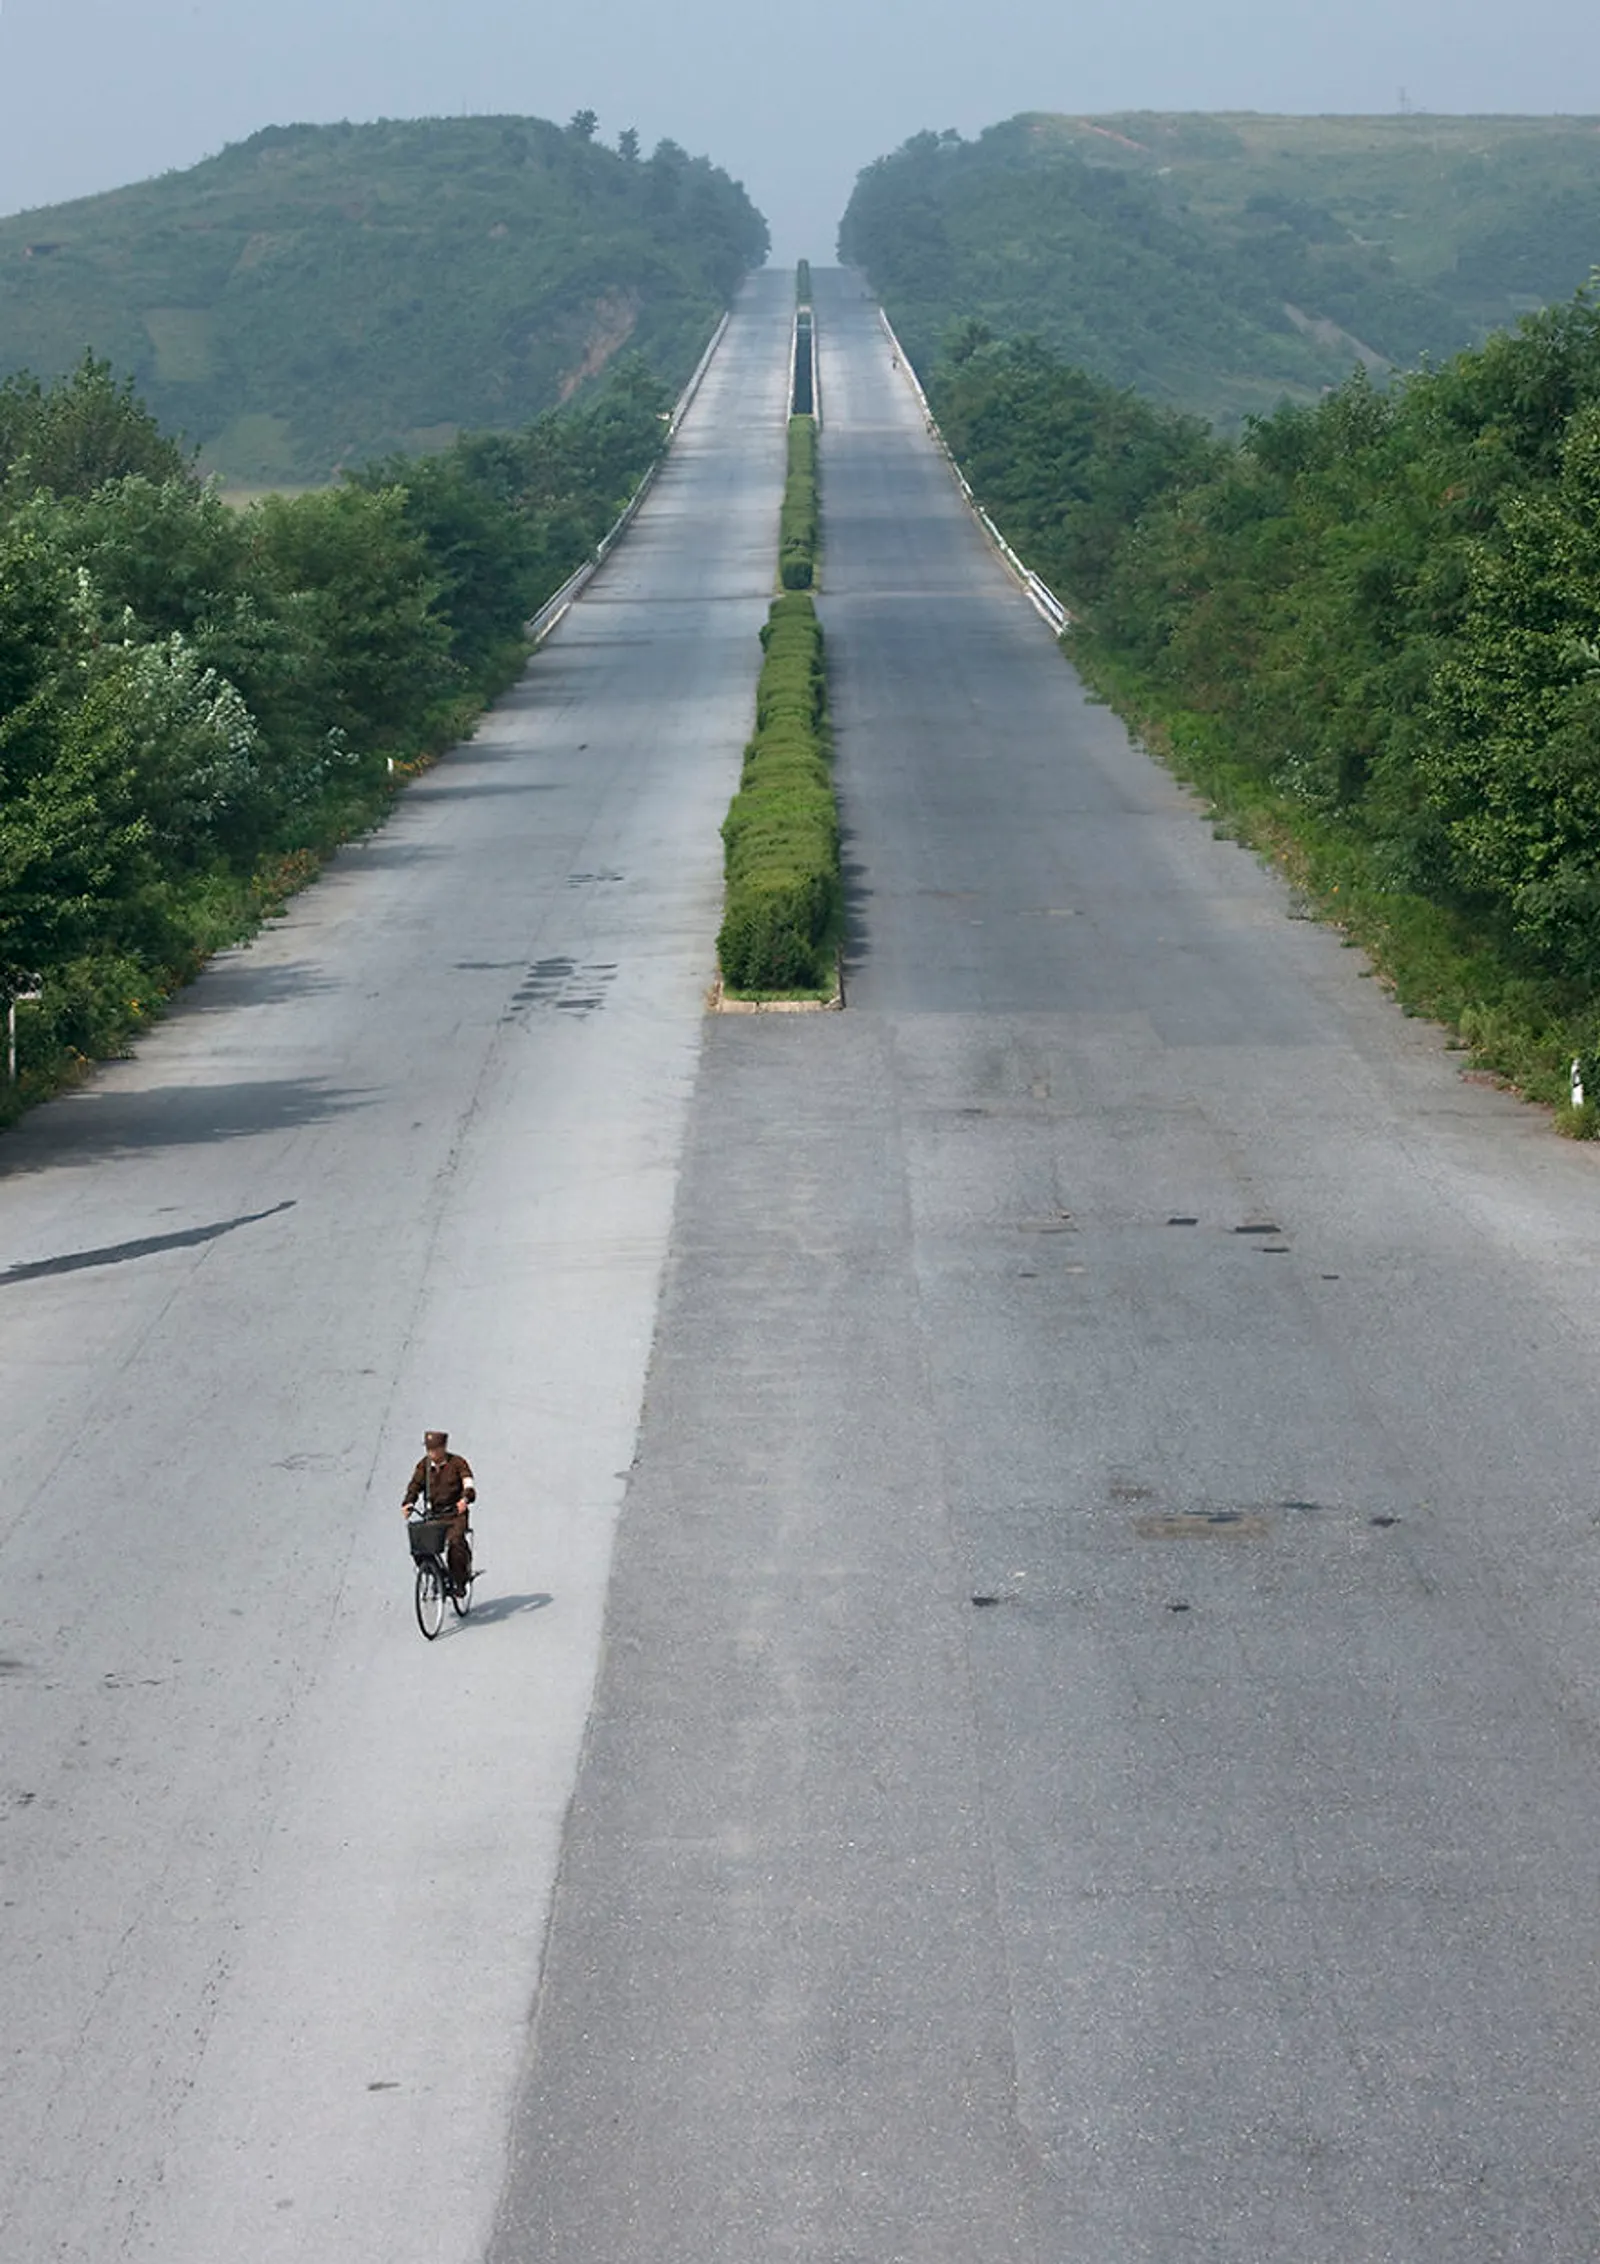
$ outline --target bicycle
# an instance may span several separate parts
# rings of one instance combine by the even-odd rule
[[[465,1583],[459,1587],[451,1581],[444,1552],[445,1539],[453,1520],[412,1514],[407,1521],[407,1533],[415,1569],[415,1610],[420,1631],[429,1642],[436,1638],[444,1622],[446,1599],[458,1618],[465,1618],[471,1610],[473,1573],[469,1570]]]

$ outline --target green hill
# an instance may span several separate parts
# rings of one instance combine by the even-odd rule
[[[461,428],[515,427],[568,397],[626,347],[672,381],[684,376],[742,275],[766,257],[767,227],[737,182],[666,141],[648,158],[600,145],[587,118],[566,129],[534,118],[475,118],[271,128],[193,168],[93,198],[0,221],[0,377],[23,368],[50,379],[93,351],[132,377],[156,416],[202,446],[202,464],[241,484],[311,482],[378,452],[438,446]]]
[[[957,135],[921,134],[861,174],[840,230],[840,255],[867,274],[916,359],[928,364],[953,322],[978,319],[1002,336],[1032,334],[1095,375],[1230,425],[1286,396],[1310,399],[1362,361],[1373,371],[1448,356],[1583,284],[1600,258],[1600,120],[1575,118],[1303,117],[1134,114],[1088,118],[1025,114],[965,142]]]

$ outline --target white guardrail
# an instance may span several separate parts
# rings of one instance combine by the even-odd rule
[[[532,646],[540,645],[551,633],[618,542],[641,507],[694,400],[729,325],[730,315],[725,312],[669,418],[661,452],[646,472],[625,509],[592,554],[525,625]]]
[[[946,461],[967,505],[1035,608],[1054,633],[1061,634],[1073,616],[1037,574],[1016,554],[980,503],[943,436],[912,365],[887,316],[880,305],[878,316],[892,349],[896,366],[901,370],[916,399],[927,428]]]

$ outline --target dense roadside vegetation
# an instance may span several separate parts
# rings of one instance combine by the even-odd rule
[[[210,951],[239,935],[311,872],[320,853],[382,814],[396,773],[450,744],[525,660],[524,622],[591,551],[660,450],[668,394],[637,358],[618,367],[608,388],[516,432],[469,436],[424,459],[391,458],[336,488],[229,510],[123,382],[93,360],[53,386],[17,377],[0,386],[0,1003],[42,972],[44,999],[19,1011],[21,1093],[0,1095],[0,1114],[60,1081],[77,1060],[111,1052]]]
[[[952,320],[981,319],[1000,336],[1037,335],[1052,351],[1101,379],[1236,428],[1246,414],[1270,412],[1284,396],[1310,401],[1361,362],[1374,372],[1450,355],[1583,285],[1600,253],[1600,129],[1594,119],[1389,117],[1321,118],[1136,114],[1080,119],[1032,114],[995,126],[974,140],[924,133],[862,173],[840,231],[841,256],[867,274],[918,367],[928,368]]]
[[[1312,895],[1366,945],[1409,1005],[1454,1025],[1483,1063],[1541,1099],[1560,1101],[1573,1054],[1585,1059],[1590,1096],[1600,1089],[1600,296],[1587,292],[1381,394],[1359,373],[1314,408],[1290,406],[1250,424],[1237,444],[1067,367],[1036,342],[998,343],[968,324],[930,380],[932,402],[954,452],[1009,539],[1076,609],[1068,647],[1089,678],[1260,844],[1281,854]],[[1592,1102],[1573,1128],[1594,1130]]]
[[[832,769],[822,632],[809,591],[814,578],[820,525],[815,422],[807,415],[788,421],[789,470],[780,529],[780,577],[786,593],[774,603],[762,632],[764,659],[757,690],[755,732],[745,751],[740,783],[724,825],[726,898],[717,951],[724,987],[735,997],[831,999],[837,991],[843,912],[839,827]]]
[[[465,429],[515,429],[568,399],[622,353],[636,350],[675,392],[744,274],[766,257],[767,228],[737,182],[667,140],[645,157],[633,132],[604,147],[590,111],[563,127],[531,117],[471,118],[271,128],[195,167],[110,193],[0,221],[0,376],[27,367],[49,380],[67,374],[89,349],[131,376],[159,422],[202,447],[202,466],[243,487],[314,484],[375,455],[435,448]]]

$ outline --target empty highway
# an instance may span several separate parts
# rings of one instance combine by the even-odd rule
[[[1600,1886],[1600,1537],[1596,1161],[1507,1097],[1467,1081],[1435,1032],[1398,1014],[1331,930],[1315,927],[1082,692],[959,504],[868,305],[839,276],[819,277],[825,505],[824,600],[855,908],[847,1013],[718,1023],[703,1056],[636,1473],[620,1530],[603,1675],[573,1810],[495,2264],[737,2264],[774,2256],[850,2264],[1588,2264],[1600,2250]]]
[[[0,2252],[8,2263],[448,2264],[482,2255],[600,1636],[612,1527],[631,1460],[719,913],[721,823],[748,730],[782,486],[787,277],[752,285],[664,472],[626,542],[499,710],[248,950],[223,958],[125,1062],[0,1143],[0,1376],[15,1484],[0,1546],[0,2037]],[[429,1647],[414,1624],[399,1498],[426,1425],[445,1425],[480,1473],[480,1608]]]
[[[827,625],[851,898],[846,1012],[706,1018],[721,819],[737,770],[774,563],[791,278],[758,277],[637,526],[506,704],[252,947],[220,962],[137,1051],[0,1144],[0,1375],[24,1492],[0,1541],[3,2255],[127,2264],[1316,2264],[1589,2264],[1600,2251],[1600,1643],[1598,1159],[1476,1082],[1088,699],[964,509],[856,282],[819,274]],[[397,1495],[432,1422],[480,1468],[480,1609],[427,1647],[411,1622]]]

